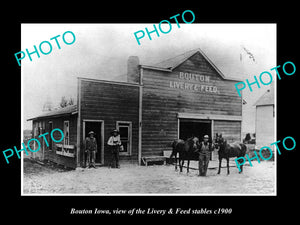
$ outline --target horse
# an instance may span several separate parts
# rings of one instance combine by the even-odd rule
[[[182,169],[184,164],[184,160],[187,160],[187,173],[189,173],[189,168],[190,160],[194,160],[196,158],[198,159],[197,155],[195,152],[199,147],[200,146],[199,139],[196,137],[193,137],[189,138],[185,141],[181,139],[175,140],[173,141],[172,146],[172,152],[170,156],[170,160],[174,155],[175,157],[175,169],[177,172],[177,153],[179,153],[179,162],[180,172],[182,172]]]
[[[247,148],[246,145],[240,142],[235,142],[231,144],[228,144],[226,140],[223,137],[222,139],[222,134],[218,135],[218,133],[216,133],[215,148],[220,150],[218,151],[219,159],[219,167],[218,174],[220,174],[221,166],[222,159],[225,158],[227,161],[227,174],[228,176],[230,172],[229,169],[229,158],[236,157],[244,157],[246,153]],[[242,173],[243,169],[243,167],[241,164],[241,171],[238,173]],[[238,159],[239,163],[242,163],[242,159]]]

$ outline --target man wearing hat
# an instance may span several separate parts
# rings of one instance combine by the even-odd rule
[[[111,162],[110,166],[113,168],[120,168],[119,163],[119,149],[121,145],[120,134],[119,136],[119,131],[115,129],[110,133],[112,134],[107,143],[111,150],[112,155]]]
[[[199,176],[206,176],[208,166],[210,157],[210,154],[213,149],[212,143],[208,143],[209,137],[208,135],[204,135],[203,141],[200,144],[199,149],[198,149],[195,151],[199,153]]]
[[[92,131],[91,131],[88,133],[89,137],[86,137],[85,144],[85,151],[87,154],[87,156],[86,163],[89,168],[94,167],[95,169],[95,161],[97,150],[97,142],[95,136],[94,138],[95,133]]]

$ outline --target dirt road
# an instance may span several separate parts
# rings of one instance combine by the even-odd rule
[[[214,194],[275,194],[275,166],[274,162],[267,161],[259,163],[253,161],[253,167],[245,166],[243,174],[238,174],[238,170],[235,166],[230,168],[231,175],[227,176],[225,167],[219,176],[216,169],[209,169],[206,177],[198,177],[198,171],[192,169],[188,176],[185,169],[182,173],[174,171],[174,167],[170,165],[165,166],[161,165],[148,166],[126,165],[122,165],[122,169],[112,169],[105,167],[72,170],[68,171],[47,166],[43,166],[25,159],[24,164],[23,194]]]

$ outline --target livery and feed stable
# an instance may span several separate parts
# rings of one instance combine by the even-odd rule
[[[222,133],[225,139],[232,141],[241,141],[242,99],[237,93],[234,84],[239,81],[224,76],[221,72],[199,48],[152,65],[141,64],[137,56],[130,56],[127,65],[127,82],[120,82],[108,81],[78,77],[77,104],[57,111],[48,112],[31,119],[33,123],[34,136],[38,136],[40,132],[46,132],[54,127],[59,128],[64,131],[64,142],[59,144],[51,143],[48,147],[42,144],[43,148],[33,157],[42,160],[48,160],[74,168],[84,165],[85,158],[83,141],[88,133],[92,130],[96,133],[97,145],[96,165],[107,165],[110,161],[110,153],[106,143],[113,129],[118,129],[124,149],[120,154],[120,160],[141,164],[145,157],[163,156],[164,151],[172,150],[171,144],[173,140],[180,139],[184,140],[195,135],[201,139],[206,134],[212,138],[214,133]],[[211,158],[215,157],[212,153]]]

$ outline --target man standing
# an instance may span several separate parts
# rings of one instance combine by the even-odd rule
[[[195,152],[199,152],[199,176],[206,176],[208,166],[210,157],[210,154],[213,149],[213,148],[212,144],[208,142],[209,138],[209,136],[207,135],[204,136],[204,141],[202,141],[200,145],[198,150]]]
[[[119,131],[115,129],[115,130],[112,131],[112,136],[109,138],[108,143],[107,143],[111,150],[112,155],[111,162],[110,166],[113,168],[120,168],[119,161],[119,149],[121,145],[120,134],[119,136]]]
[[[86,163],[89,168],[93,167],[96,168],[95,165],[95,161],[97,150],[97,142],[95,136],[94,138],[95,133],[92,131],[91,131],[87,134],[89,134],[89,137],[86,138],[85,143],[85,151],[87,154],[87,156]]]

